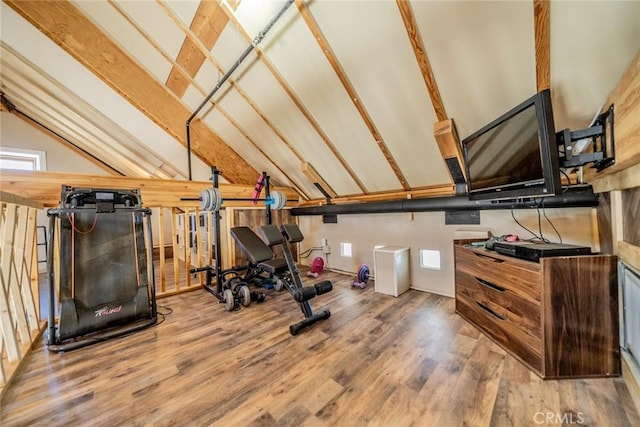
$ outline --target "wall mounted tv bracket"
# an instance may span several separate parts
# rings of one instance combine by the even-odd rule
[[[614,108],[613,103],[607,110],[598,116],[591,127],[576,131],[570,131],[568,128],[556,133],[557,142],[560,153],[560,167],[565,168],[579,167],[592,163],[592,166],[599,172],[615,163],[614,132]],[[587,138],[591,138],[592,151],[588,152],[584,152],[574,153],[574,143]]]

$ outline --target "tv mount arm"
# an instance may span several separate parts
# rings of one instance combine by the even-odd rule
[[[614,128],[614,124],[613,103],[607,110],[598,116],[591,127],[576,131],[570,131],[568,128],[556,133],[557,142],[560,153],[560,166],[563,168],[570,168],[583,166],[590,163],[597,171],[601,171],[615,163]],[[591,138],[592,152],[574,154],[574,142],[587,138]],[[609,137],[607,140],[607,133]]]

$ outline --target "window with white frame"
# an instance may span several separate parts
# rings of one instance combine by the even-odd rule
[[[46,170],[46,153],[42,151],[5,147],[0,147],[0,169],[24,170],[31,171]]]

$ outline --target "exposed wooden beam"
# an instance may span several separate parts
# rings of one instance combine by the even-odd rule
[[[315,169],[311,164],[307,162],[303,162],[301,165],[301,170],[314,184],[318,184],[333,198],[337,197],[337,193],[333,189],[322,177]]]
[[[464,161],[459,138],[456,131],[453,119],[448,119],[434,124],[434,137],[445,163],[451,159],[456,159],[461,172],[464,178]],[[451,166],[446,165],[453,183],[455,180],[452,173]]]
[[[541,91],[550,87],[550,5],[549,0],[534,0],[533,4],[534,10],[535,56],[536,54],[536,81],[537,91]]]
[[[287,139],[284,135],[257,105],[243,90],[240,86],[238,86],[232,77],[228,77],[227,81],[231,87],[237,91],[237,92],[276,135],[292,152],[299,160],[303,160],[300,154],[295,148]],[[221,74],[225,74],[226,70],[216,61],[207,47],[202,42],[175,14],[162,0],[157,0],[157,2],[167,15],[182,29],[185,34],[199,50]],[[236,120],[230,121],[242,134],[247,135],[246,131],[242,129]],[[300,187],[296,186],[301,195],[305,198],[310,198]],[[215,108],[222,112],[223,111],[218,102],[211,101]],[[218,101],[225,95],[222,91]],[[287,176],[290,182],[296,182]],[[228,118],[231,116],[225,113],[224,116]],[[270,159],[271,163],[275,165],[275,162]]]
[[[262,62],[268,69],[302,114],[307,120],[324,142],[341,165],[364,194],[368,194],[367,188],[354,171],[343,156],[305,106],[278,70],[262,51],[258,45],[254,50]],[[223,9],[231,21],[236,25],[236,27],[246,41],[251,42],[252,38],[230,10],[224,6]]]
[[[174,70],[180,74],[182,78],[194,87],[204,98],[208,93],[188,72],[184,67],[175,60],[139,25],[135,22],[117,2],[109,0],[110,3],[118,13],[150,43],[166,60],[172,64]],[[268,154],[263,151],[235,120],[219,105],[215,104],[222,116],[226,118],[261,154],[265,158],[290,182],[294,182],[282,168],[272,160]],[[191,39],[188,34],[187,36],[194,47],[198,45],[191,40],[198,40],[191,32]],[[299,193],[305,198],[309,197],[301,189],[296,188]],[[164,4],[160,3],[161,6],[166,13],[170,13]],[[171,15],[174,21],[179,21],[177,17]],[[201,51],[203,58],[205,58],[205,54]],[[187,27],[182,24],[183,29]],[[212,100],[210,104],[214,104]]]
[[[408,0],[395,0],[400,12],[417,61],[420,69],[438,121],[442,121],[447,119],[447,115],[434,77],[422,39],[409,2]]]
[[[74,5],[67,1],[24,1],[8,0],[7,4],[95,74],[181,143],[186,146],[185,123],[191,112],[164,85],[157,81],[104,33]],[[218,166],[225,173],[225,177],[230,183],[249,184],[253,183],[258,173],[214,132],[198,119],[191,123],[192,143],[192,152],[202,159],[205,163]]]
[[[190,26],[191,32],[210,50],[212,49],[229,20],[226,14],[216,1],[201,1]],[[204,55],[191,40],[186,35],[176,60],[188,73],[190,77],[194,77],[206,59]],[[190,83],[174,65],[168,77],[166,84],[178,97],[182,98]]]
[[[394,172],[403,189],[409,190],[410,187],[398,164],[381,136],[368,112],[342,67],[315,19],[310,12],[306,4],[301,0],[295,0],[296,7],[307,25],[346,91],[349,97],[360,114],[376,143]]]
[[[59,205],[61,185],[67,185],[84,188],[95,188],[140,189],[143,204],[147,207],[192,207],[199,206],[200,202],[196,200],[186,201],[180,199],[185,198],[198,198],[202,189],[211,188],[211,181],[189,181],[146,178],[122,177],[48,172],[4,171],[0,177],[0,185],[2,190],[30,200],[35,201],[49,207]],[[251,198],[255,184],[255,177],[252,185],[220,184],[220,192],[223,198]],[[298,200],[298,194],[294,189],[287,187],[275,187],[271,189],[283,192],[289,200]],[[228,207],[247,206],[254,206],[251,201],[224,201],[224,206]]]
[[[337,204],[345,203],[362,202],[382,201],[389,200],[410,199],[431,197],[448,196],[456,194],[451,184],[446,184],[413,189],[406,191],[388,191],[372,193],[365,195],[354,195],[340,196],[332,198],[331,202]],[[326,204],[326,199],[314,199],[306,201],[300,202],[298,207],[320,206]]]

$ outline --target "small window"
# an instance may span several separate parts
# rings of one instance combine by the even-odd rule
[[[420,249],[420,265],[422,268],[436,270],[440,270],[441,268],[440,251],[436,250],[432,250]]]
[[[352,247],[351,243],[340,242],[341,252],[341,256],[346,257],[352,257]]]
[[[46,170],[46,156],[45,152],[41,151],[30,150],[14,148],[5,148],[0,149],[0,169],[24,170],[31,171]]]

